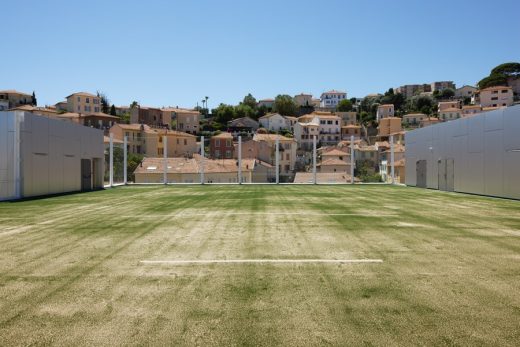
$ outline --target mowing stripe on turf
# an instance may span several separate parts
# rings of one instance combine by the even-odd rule
[[[382,263],[383,259],[210,259],[206,260],[144,260],[139,262],[140,264],[151,265],[195,265],[218,264],[237,264],[260,263],[332,263],[336,264],[341,263]]]

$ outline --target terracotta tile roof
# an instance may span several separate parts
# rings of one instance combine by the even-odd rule
[[[394,105],[392,104],[381,104],[383,105],[379,105],[378,108],[383,108],[394,107]]]
[[[214,138],[231,138],[232,140],[233,136],[231,133],[225,132],[223,132],[217,135],[211,137]]]
[[[200,173],[201,156],[195,154],[192,158],[167,158],[166,160],[168,173],[176,173],[195,174]],[[214,160],[206,158],[204,160],[204,173],[231,173],[238,172],[237,163],[237,159],[220,159]],[[150,158],[152,157],[143,159],[142,165],[138,166],[134,172],[135,173],[152,173],[163,174],[165,161],[164,158]],[[242,159],[242,171],[245,172],[252,171],[257,163],[254,159]]]
[[[340,128],[355,129],[359,129],[362,127],[358,125],[351,125],[353,124],[349,125],[343,126]]]
[[[31,94],[23,93],[25,92],[20,92],[16,90],[0,90],[0,94],[15,94],[27,96],[33,97],[32,96]]]
[[[332,90],[322,93],[322,95],[325,94],[346,94],[346,92],[342,91],[335,90]]]
[[[492,86],[494,87],[490,87],[477,91],[478,92],[487,91],[504,90],[512,90],[512,87],[506,86]]]
[[[78,96],[93,97],[97,97],[99,96],[86,92],[75,92],[77,93],[73,93],[67,96],[66,98],[68,98],[72,96]]]
[[[165,107],[167,108],[163,108],[159,109],[162,111],[169,112],[174,112],[184,114],[189,114],[200,115],[200,112],[196,110],[192,109],[187,109],[175,107]]]
[[[411,114],[407,114],[403,116],[403,118],[406,117],[426,117],[426,115],[421,113],[409,113]]]
[[[466,105],[462,107],[462,110],[471,109],[481,109],[481,106],[479,105]]]
[[[322,152],[322,156],[341,156],[350,155],[348,152],[338,148],[334,147],[333,147],[329,149],[324,149]]]
[[[254,135],[253,140],[256,141],[265,141],[272,142],[276,141],[276,138],[279,138],[280,142],[283,141],[295,141],[295,139],[293,138],[289,138],[281,135],[273,134],[258,134],[258,133]]]
[[[327,159],[316,165],[319,166],[349,166],[349,164],[343,160],[342,160],[335,158],[329,158],[331,159]]]
[[[124,142],[124,141],[114,138],[113,139],[113,144],[123,144]],[[109,144],[110,142],[110,138],[108,136],[104,136],[104,144]]]
[[[259,118],[260,119],[267,119],[272,117],[276,115],[283,117],[284,116],[282,116],[278,113],[269,113]]]

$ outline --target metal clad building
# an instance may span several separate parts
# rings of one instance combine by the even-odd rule
[[[442,190],[520,199],[520,105],[479,114],[475,116],[438,124],[406,132],[406,185]]]
[[[86,191],[103,187],[104,158],[103,131],[76,124],[19,111],[12,112],[0,112],[0,200],[6,200],[76,191]]]

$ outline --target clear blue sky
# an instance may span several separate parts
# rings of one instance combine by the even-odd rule
[[[316,96],[329,89],[346,90],[349,97],[360,97],[403,84],[428,83],[437,80],[454,80],[458,85],[472,84],[488,74],[491,68],[503,62],[520,61],[520,0],[491,1],[487,0],[447,1],[398,0],[358,1],[253,0],[117,1],[50,1],[12,1],[3,8],[0,23],[2,37],[0,89],[16,89],[28,92],[36,91],[39,104],[53,104],[74,91],[104,91],[114,104],[123,105],[137,99],[142,105],[159,106],[174,105],[192,107],[207,94],[211,109],[221,102],[236,103],[250,91],[258,100],[284,93],[292,95],[308,91]]]

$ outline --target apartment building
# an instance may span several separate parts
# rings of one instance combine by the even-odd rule
[[[220,134],[211,137],[210,142],[210,158],[215,159],[232,159],[234,154],[233,135],[230,133],[224,132]]]
[[[462,112],[462,117],[469,117],[478,114],[482,112],[482,107],[479,105],[466,105],[462,107],[461,114]]]
[[[298,95],[296,95],[294,96],[294,100],[297,105],[301,107],[304,107],[313,106],[313,96],[310,94],[306,94],[302,93]]]
[[[431,85],[431,92],[433,92],[437,91],[441,92],[446,89],[451,89],[455,90],[457,88],[456,87],[453,81],[439,81],[437,82],[432,82]]]
[[[320,107],[328,109],[335,109],[339,103],[341,101],[347,98],[347,93],[343,91],[331,90],[321,94],[320,101]]]
[[[379,105],[377,109],[376,118],[377,122],[378,122],[382,119],[390,117],[394,117],[394,110],[395,112],[394,105],[392,104],[382,104],[384,105]]]
[[[264,107],[268,109],[273,109],[275,100],[270,98],[266,98],[266,99],[259,100],[257,103],[257,105],[260,109],[260,107]]]
[[[341,129],[341,140],[349,140],[353,135],[355,139],[360,139],[361,137],[361,126],[357,125],[355,125],[349,124],[351,125],[342,126]]]
[[[32,105],[32,95],[14,90],[0,90],[0,111],[5,110],[11,109],[19,106],[28,105]]]
[[[355,125],[358,123],[357,118],[357,112],[353,111],[349,112],[335,112],[335,114],[341,118],[342,124],[343,125]]]
[[[388,138],[391,134],[396,133],[402,131],[402,119],[398,117],[387,117],[389,118],[384,118],[379,122],[378,129],[378,137],[381,139]]]
[[[66,97],[67,107],[67,112],[82,113],[86,114],[91,113],[101,113],[101,99],[96,95],[90,93],[84,92],[78,92],[70,95]]]
[[[436,124],[440,122],[440,121],[438,118],[434,117],[424,117],[419,123],[420,128]]]
[[[456,89],[455,92],[455,98],[462,99],[467,98],[465,97],[471,98],[478,89],[475,87],[467,85],[463,85],[465,86]]]
[[[354,145],[354,154],[355,164],[357,168],[361,167],[364,163],[368,163],[368,167],[371,168],[373,173],[378,172],[379,162],[379,154],[377,146],[373,145]]]
[[[130,122],[133,124],[144,124],[153,127],[169,127],[171,122],[167,119],[164,119],[162,110],[160,108],[148,107],[137,105],[139,106],[131,108]]]
[[[252,136],[258,129],[260,125],[257,121],[249,117],[242,117],[240,118],[234,119],[228,122],[227,127],[227,131],[232,133],[234,137],[236,137],[241,134],[247,134]]]
[[[270,131],[279,132],[283,130],[290,130],[290,122],[283,116],[277,113],[269,113],[259,118],[259,122],[262,127]]]
[[[199,111],[190,109],[186,109],[175,107],[161,109],[163,116],[163,123],[171,125],[173,121],[175,122],[176,126],[175,125],[176,130],[183,132],[189,133],[195,135],[200,132],[200,125],[201,115]]]
[[[412,84],[408,85],[404,85],[393,89],[397,93],[403,94],[407,98],[409,98],[413,96],[421,94],[419,93],[431,92],[431,85],[429,84]]]
[[[506,86],[494,86],[496,87],[491,87],[475,92],[471,103],[479,105],[483,108],[492,107],[507,107],[512,105],[514,96],[512,87]]]
[[[322,145],[336,145],[341,139],[341,118],[334,114],[320,114],[319,112],[315,114],[319,120],[319,140]]]
[[[439,102],[438,105],[438,112],[441,112],[448,109],[460,108],[460,101],[458,100],[455,100],[451,101],[447,101]]]
[[[112,133],[115,139],[122,141],[127,136],[127,147],[129,153],[144,155],[148,157],[155,157],[164,155],[164,146],[163,137],[167,136],[167,157],[191,157],[194,153],[198,152],[196,137],[190,134],[166,129],[153,129],[147,125],[143,124],[116,124],[110,128],[110,133]]]
[[[274,166],[276,162],[275,152],[276,140],[278,137],[279,141],[279,155],[280,175],[282,181],[289,181],[293,178],[293,173],[296,161],[296,157],[297,143],[295,139],[275,134],[260,134],[256,133],[251,141],[244,142],[242,145],[242,154],[243,158],[255,158]]]
[[[427,115],[420,113],[410,113],[412,114],[407,114],[403,116],[402,121],[403,119],[403,123],[413,126],[415,126],[419,125],[422,120],[428,117]]]
[[[309,122],[305,123],[297,122],[294,126],[294,137],[297,143],[298,148],[303,150],[308,151],[312,150],[313,146],[313,139],[315,135],[318,143],[319,139],[319,123],[317,120],[314,122]]]
[[[439,119],[443,121],[449,121],[461,118],[462,116],[462,110],[458,108],[449,108],[439,112]]]

